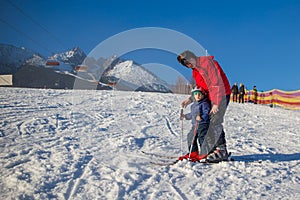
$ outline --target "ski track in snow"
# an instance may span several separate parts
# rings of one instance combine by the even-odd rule
[[[181,121],[179,119],[179,104],[188,96],[182,95],[135,92],[105,91],[83,91],[6,88],[0,88],[0,193],[0,199],[164,199],[287,199],[300,199],[300,154],[299,150],[300,112],[258,105],[230,103],[224,123],[228,148],[237,162],[226,162],[212,165],[198,164],[182,161],[170,166],[161,166],[151,165],[149,161],[156,161],[154,156],[143,154],[142,151],[157,154],[165,154],[169,156],[180,156]],[[186,152],[186,135],[191,127],[190,121],[184,121],[183,147]],[[156,158],[161,161],[171,158]],[[184,112],[190,112],[188,107]]]

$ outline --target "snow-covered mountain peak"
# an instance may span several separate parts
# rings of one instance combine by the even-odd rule
[[[60,61],[64,63],[70,64],[72,66],[80,65],[83,61],[85,59],[86,55],[79,47],[75,47],[65,52],[58,53],[53,55],[48,58],[50,59],[54,59]]]
[[[25,63],[28,64],[32,65],[43,66],[45,63],[45,59],[39,55],[37,54],[33,54],[33,57],[26,60]]]
[[[114,66],[106,75],[110,77],[114,77],[119,80],[122,80],[122,84],[124,81],[132,84],[135,86],[131,86],[135,89],[138,88],[143,88],[143,90],[154,91],[167,92],[171,92],[168,88],[168,84],[147,70],[141,66],[136,64],[131,60],[128,60],[124,61],[119,61],[119,63]]]

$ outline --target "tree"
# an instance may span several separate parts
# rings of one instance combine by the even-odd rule
[[[189,83],[181,76],[178,76],[176,83],[174,87],[173,93],[174,91],[174,93],[183,94],[189,94],[191,89],[191,87]]]

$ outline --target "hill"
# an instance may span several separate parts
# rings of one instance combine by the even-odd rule
[[[172,166],[159,166],[151,164],[156,158],[150,155],[145,155],[142,151],[152,154],[163,154],[176,157],[182,155],[180,141],[182,130],[178,107],[180,103],[187,96],[171,94],[115,91],[31,89],[8,88],[0,88],[0,106],[1,110],[0,125],[0,199],[7,199],[162,199],[299,199],[300,175],[299,133],[300,113],[293,111],[259,105],[230,103],[224,123],[228,147],[237,161],[209,165],[180,162]],[[190,128],[190,121],[183,121],[183,151],[187,150],[185,137]]]

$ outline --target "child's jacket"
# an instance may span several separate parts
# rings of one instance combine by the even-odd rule
[[[196,122],[196,118],[199,114],[201,118],[202,119],[199,124],[205,123],[209,123],[210,122],[209,113],[211,109],[211,104],[207,97],[206,97],[201,100],[197,102],[196,100],[191,106],[191,112],[185,115],[185,118],[188,120],[192,120],[192,125],[195,126]]]

